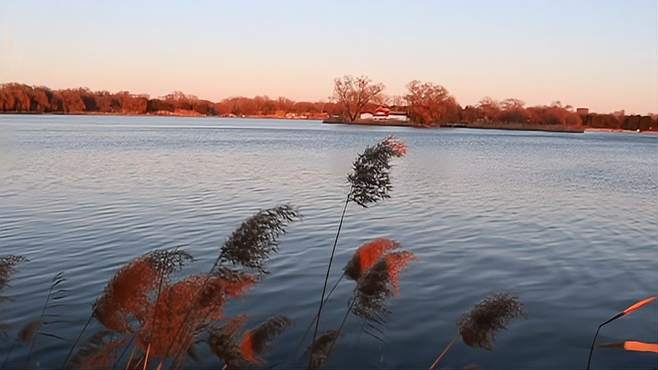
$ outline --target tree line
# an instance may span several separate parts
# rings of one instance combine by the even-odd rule
[[[335,79],[332,100],[325,102],[295,101],[284,97],[272,98],[267,96],[243,97],[230,97],[217,102],[201,99],[193,95],[176,92],[156,98],[124,91],[113,93],[106,91],[93,91],[87,88],[53,90],[47,87],[13,83],[0,84],[0,113],[123,114],[197,115],[202,116],[294,118],[324,119],[333,116],[347,123],[359,121],[361,113],[385,106],[406,113],[414,124],[420,126],[438,126],[449,123],[507,122],[538,125],[557,125],[567,127],[583,127],[636,130],[657,130],[658,126],[655,115],[600,114],[578,111],[571,106],[555,102],[548,105],[527,106],[520,99],[510,98],[498,101],[486,96],[476,104],[461,106],[445,87],[431,82],[411,81],[407,86],[406,95],[388,96],[384,94],[385,84],[374,82],[366,76],[346,76]]]
[[[0,84],[0,113],[54,113],[75,114],[92,113],[115,114],[169,114],[219,116],[255,116],[323,118],[328,115],[336,113],[336,104],[331,102],[314,102],[296,101],[283,97],[274,99],[267,96],[245,97],[232,97],[217,102],[201,99],[193,95],[176,92],[157,98],[151,98],[147,95],[132,94],[126,91],[111,93],[107,91],[95,91],[85,88],[55,90],[41,86],[32,86],[16,83]]]

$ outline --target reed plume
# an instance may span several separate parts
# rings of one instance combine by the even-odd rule
[[[209,330],[208,344],[210,349],[216,356],[224,361],[227,368],[229,367],[238,365],[243,363],[242,355],[239,343],[238,342],[239,333],[246,323],[247,319],[247,316],[242,315],[228,321],[227,323],[222,326],[211,327]]]
[[[591,362],[598,335],[602,327],[620,318],[642,309],[657,300],[658,296],[652,296],[645,299],[639,301],[633,304],[624,310],[616,314],[607,320],[600,324],[598,326],[595,334],[589,351],[587,365],[586,369],[589,370],[591,366]]]
[[[458,333],[444,348],[430,365],[429,370],[435,370],[441,361],[460,337],[465,344],[471,347],[483,348],[490,351],[493,350],[496,333],[501,330],[506,329],[512,319],[519,318],[526,318],[527,316],[523,305],[516,296],[506,293],[498,293],[485,298],[477,304],[468,312],[463,314],[458,320]]]
[[[387,298],[399,294],[399,275],[415,257],[413,253],[408,251],[399,251],[386,254],[380,257],[378,261],[358,280],[355,295],[355,304],[352,312],[357,316],[372,322],[383,323],[385,317],[388,312],[386,306],[386,302]]]
[[[106,287],[103,294],[98,298],[93,307],[92,315],[107,328],[118,333],[127,333],[135,330],[130,324],[131,318],[142,319],[147,316],[148,310],[151,305],[150,299],[158,286],[161,278],[165,278],[172,273],[182,268],[185,263],[193,259],[188,253],[178,250],[155,250],[135,259],[118,271]]]
[[[293,221],[299,217],[299,212],[294,208],[287,205],[260,211],[243,222],[238,229],[234,231],[221,248],[219,262],[216,267],[224,263],[230,263],[234,265],[240,265],[248,269],[254,270],[260,273],[268,273],[264,266],[270,256],[278,251],[278,238],[285,233],[287,224]]]
[[[150,356],[164,358],[170,354],[187,351],[192,344],[198,331],[212,321],[220,320],[223,315],[223,306],[228,299],[233,298],[245,293],[258,279],[248,274],[234,272],[230,273],[224,272],[224,276],[215,276],[199,275],[189,277],[165,288],[161,293],[158,303],[153,309],[153,318],[141,321],[142,326],[138,336],[138,343],[143,350],[150,346]],[[188,315],[191,310],[196,310],[196,315],[190,319]]]
[[[353,168],[347,179],[351,186],[349,199],[366,208],[370,204],[390,197],[389,193],[392,189],[390,178],[390,171],[391,167],[390,160],[393,157],[401,157],[407,154],[406,144],[391,136],[371,147],[367,147],[364,152],[359,155],[353,164]]]
[[[598,348],[603,348],[622,349],[626,351],[637,352],[658,353],[658,343],[649,343],[634,341],[623,341],[625,342],[604,344],[598,345]]]
[[[380,258],[384,254],[399,247],[399,243],[390,239],[380,238],[365,243],[360,246],[346,265],[341,276],[334,284],[332,288],[326,296],[324,302],[328,301],[342,279],[346,275],[350,280],[358,281],[362,275],[366,273]],[[310,329],[312,328],[318,318],[317,314],[309,324],[297,346],[298,351],[305,341]]]
[[[261,364],[265,361],[259,356],[270,348],[269,347],[274,338],[282,334],[292,323],[287,317],[278,315],[271,318],[264,323],[257,327],[244,333],[240,345],[240,353],[245,361],[252,364]]]
[[[16,270],[16,266],[21,263],[29,261],[28,259],[22,256],[16,255],[9,255],[0,257],[0,292],[6,287],[7,287],[12,277]],[[0,302],[9,299],[1,295],[0,295]]]
[[[384,254],[399,247],[399,243],[389,239],[377,239],[361,245],[347,264],[344,269],[346,276],[354,281],[358,281],[362,275],[366,273],[380,258]]]
[[[28,261],[28,259],[22,256],[16,255],[8,255],[0,257],[0,303],[6,301],[10,301],[10,298],[2,295],[2,290],[8,286],[10,281],[16,270],[16,266],[21,263]],[[11,345],[0,366],[1,370],[5,365],[9,359],[17,341],[13,340]],[[0,321],[0,336],[5,338],[8,337],[7,332],[10,326]]]
[[[323,363],[331,354],[338,338],[351,313],[365,320],[367,325],[364,329],[366,333],[381,341],[383,341],[375,331],[382,333],[384,332],[376,326],[384,323],[387,311],[386,306],[386,299],[398,293],[399,285],[399,274],[415,257],[413,253],[406,251],[398,251],[382,255],[374,265],[366,271],[358,281],[353,293],[350,303],[337,330],[330,332],[329,339],[325,338],[325,342],[312,342],[322,344],[318,350]],[[313,354],[311,350],[309,368],[313,368]],[[392,246],[398,243],[386,243]],[[370,332],[365,329],[370,328]]]
[[[151,306],[150,298],[163,284],[167,280],[169,275],[181,269],[183,265],[193,259],[188,253],[177,249],[165,249],[163,250],[155,250],[136,258],[120,269],[109,282],[101,295],[94,304],[90,316],[86,321],[64,360],[62,367],[66,367],[78,344],[93,318],[95,318],[106,328],[117,333],[127,333],[136,331],[130,324],[133,318],[142,321],[148,313]]]
[[[389,136],[372,147],[368,147],[353,161],[352,172],[348,174],[347,180],[350,185],[350,189],[345,200],[331,252],[324,279],[322,292],[315,321],[315,326],[312,343],[316,341],[319,330],[319,326],[327,288],[328,281],[339,237],[348,205],[351,201],[366,208],[371,204],[383,199],[389,198],[392,187],[390,180],[391,158],[405,156],[407,151],[406,145],[396,138]]]
[[[519,301],[517,297],[506,293],[499,293],[487,297],[473,307],[471,311],[462,315],[458,321],[458,325],[460,334],[464,343],[469,346],[482,348],[490,351],[493,350],[496,335],[498,331],[506,329],[510,321],[516,318],[523,318],[527,317],[523,304]]]
[[[0,293],[2,293],[2,290],[7,287],[16,270],[16,266],[21,263],[28,261],[28,259],[22,256],[16,255],[8,255],[0,257]],[[16,344],[16,340],[14,340],[0,365],[0,369],[4,368],[11,355]],[[10,326],[0,321],[0,336],[7,338],[7,331]],[[11,300],[10,298],[0,294],[0,299],[0,303]],[[28,343],[22,340],[24,328],[19,335],[19,340]],[[33,333],[28,332],[32,330],[27,330],[26,337],[31,337]],[[36,326],[36,324],[32,324],[32,326]]]
[[[310,357],[309,370],[317,370],[324,367],[330,355],[336,341],[339,335],[339,332],[335,330],[331,330],[319,336],[318,336],[309,349]]]

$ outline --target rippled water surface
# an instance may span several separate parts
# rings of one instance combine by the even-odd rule
[[[270,364],[304,367],[304,361],[287,362],[316,307],[331,244],[347,188],[345,178],[358,151],[392,133],[409,145],[408,157],[395,161],[392,198],[367,209],[350,205],[338,247],[334,279],[360,243],[379,237],[394,238],[419,257],[402,275],[400,296],[391,300],[383,344],[362,333],[358,319],[350,319],[329,366],[337,368],[425,369],[456,331],[456,318],[487,294],[503,290],[517,294],[527,306],[528,320],[516,322],[498,336],[493,353],[457,344],[443,363],[453,369],[476,363],[485,369],[583,369],[595,325],[634,301],[658,291],[658,136],[632,134],[566,134],[469,130],[463,129],[429,130],[322,125],[318,122],[140,117],[0,116],[0,254],[23,254],[31,260],[20,267],[10,287],[3,292],[14,300],[2,304],[0,319],[11,326],[10,336],[24,323],[38,316],[52,276],[63,271],[69,293],[58,310],[69,322],[49,329],[71,341],[88,316],[91,305],[116,270],[129,260],[154,248],[181,246],[197,259],[184,273],[207,271],[225,238],[248,216],[260,209],[288,202],[299,206],[305,218],[290,227],[269,267],[271,274],[246,297],[230,304],[226,315],[248,314],[253,325],[276,313],[289,316],[295,323],[266,357]],[[601,332],[602,343],[629,340],[656,341],[658,333],[656,305],[609,325]],[[593,369],[655,369],[656,355],[602,350],[595,354]],[[323,330],[335,328],[344,314],[354,283],[344,281],[326,308],[321,325]],[[68,345],[42,336],[35,345],[41,368],[49,368],[60,362]],[[219,364],[202,348],[202,362],[194,366],[217,369]],[[0,337],[0,354],[6,352],[10,341]],[[15,350],[16,357],[27,353],[23,348]]]

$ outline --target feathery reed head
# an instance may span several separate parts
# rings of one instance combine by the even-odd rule
[[[242,364],[242,355],[240,347],[238,344],[238,334],[244,326],[247,320],[247,316],[243,315],[230,319],[227,323],[222,326],[215,326],[209,328],[208,344],[210,349],[216,356],[224,361],[228,366]]]
[[[603,348],[623,349],[624,350],[634,352],[639,352],[658,353],[658,343],[649,343],[634,341],[623,341],[625,342],[604,344],[598,345],[598,347]]]
[[[166,279],[168,275],[180,269],[184,263],[193,259],[187,253],[177,250],[156,250],[135,259],[120,269],[106,287],[102,296],[98,298],[93,307],[93,316],[108,329],[121,333],[134,331],[130,324],[130,317],[141,319],[145,316],[150,305],[149,299],[161,280]]]
[[[411,252],[407,251],[399,251],[383,255],[359,280],[357,284],[358,293],[364,295],[391,295],[399,290],[399,274],[411,261],[415,259],[415,255]]]
[[[12,255],[9,255],[0,257],[0,291],[9,284],[8,283],[15,271],[16,266],[20,263],[28,261],[28,259],[22,256]]]
[[[526,315],[523,304],[519,301],[517,297],[506,293],[499,293],[487,297],[473,307],[471,311],[462,315],[458,321],[459,331],[464,343],[472,347],[479,347],[488,350],[493,350],[496,332],[500,330],[505,329],[511,320],[517,318],[525,318]]]
[[[185,264],[193,261],[193,257],[187,252],[177,249],[159,249],[148,253],[145,257],[154,268],[158,272],[166,277],[167,276],[182,269]]]
[[[386,301],[388,297],[399,294],[399,275],[415,257],[413,253],[408,251],[399,251],[383,255],[379,259],[357,282],[357,290],[356,301],[353,309],[353,313],[358,316],[369,321],[380,323],[384,321],[385,315],[389,312],[386,308]]]
[[[353,170],[348,176],[348,181],[351,185],[351,189],[349,199],[365,208],[370,204],[390,197],[389,192],[393,189],[390,180],[390,159],[393,157],[400,157],[406,155],[406,144],[393,137],[387,137],[387,138],[373,146],[366,148],[364,152],[359,155],[353,163]]]
[[[652,303],[658,299],[658,297],[656,296],[652,296],[637,302],[629,307],[623,311],[623,315],[627,315],[634,312],[639,310]]]
[[[376,263],[382,255],[390,251],[399,247],[399,243],[389,239],[377,239],[361,245],[355,253],[352,258],[345,267],[345,275],[349,278],[356,281]]]
[[[223,315],[223,306],[228,299],[244,294],[257,280],[251,275],[233,272],[229,275],[220,276],[210,275],[198,275],[189,277],[165,288],[160,294],[158,301],[150,311],[153,316],[140,319],[141,327],[139,334],[139,345],[144,348],[150,345],[151,355],[158,357],[166,357],[171,354],[185,352],[192,345],[198,330],[217,320],[221,319]],[[189,312],[195,312],[191,318]]]
[[[210,283],[219,284],[219,286],[215,288],[211,286],[209,291],[203,292],[200,298],[202,306],[204,299],[204,295],[212,294],[216,288],[221,288],[221,294],[223,294],[226,299],[235,298],[243,295],[259,280],[257,276],[223,267],[214,270],[209,281]]]
[[[283,333],[292,323],[287,317],[278,315],[271,318],[267,321],[256,328],[248,331],[244,333],[240,346],[240,350],[243,358],[246,362],[254,364],[262,364],[263,360],[259,356],[266,351],[275,337],[276,337]]]
[[[260,273],[266,273],[264,265],[268,258],[273,254],[278,251],[278,238],[285,233],[287,224],[293,221],[299,217],[299,212],[294,208],[288,205],[281,206],[260,211],[243,222],[232,234],[221,249],[221,260],[224,262],[229,262],[236,265],[241,265],[248,269],[252,269]]]
[[[335,342],[338,338],[339,332],[335,330],[330,330],[317,337],[317,338],[311,346],[310,349],[310,362],[309,369],[314,370],[323,368],[329,358],[330,354]]]

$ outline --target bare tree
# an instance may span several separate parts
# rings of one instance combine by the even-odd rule
[[[407,84],[408,93],[405,97],[408,104],[408,108],[410,117],[413,121],[425,125],[429,125],[452,121],[454,122],[459,120],[459,116],[460,108],[456,101],[443,86],[429,82],[422,82],[415,80]]]
[[[484,120],[489,121],[497,121],[499,118],[501,113],[501,109],[500,105],[497,101],[490,97],[485,97],[480,100],[477,107],[482,113]]]
[[[385,86],[381,83],[374,83],[371,79],[366,76],[352,77],[354,76],[344,76],[334,80],[334,98],[340,108],[344,119],[348,122],[353,122],[358,118],[365,107],[370,103],[375,103],[380,102],[382,92]]]

